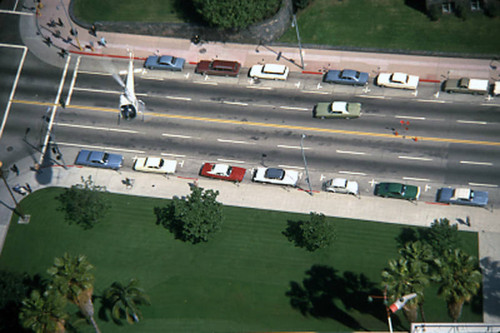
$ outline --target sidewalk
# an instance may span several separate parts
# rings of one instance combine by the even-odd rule
[[[500,322],[500,272],[500,223],[497,212],[479,208],[439,205],[422,202],[415,204],[401,200],[381,199],[369,195],[360,199],[346,195],[323,193],[316,193],[312,196],[301,190],[270,185],[247,183],[236,185],[228,182],[198,179],[199,186],[219,190],[219,201],[227,205],[303,213],[320,212],[326,215],[411,225],[429,226],[434,219],[446,217],[453,223],[470,217],[471,227],[459,224],[459,229],[479,232],[479,249],[481,263],[485,273],[483,290],[484,300],[484,321],[488,323]],[[130,50],[136,58],[143,58],[156,53],[184,57],[189,63],[195,63],[202,59],[219,59],[238,60],[245,68],[260,62],[276,62],[277,47],[270,46],[271,50],[263,46],[213,42],[194,45],[188,40],[172,38],[117,34],[97,31],[97,36],[69,21],[66,12],[70,0],[44,0],[40,17],[31,16],[21,17],[20,29],[23,40],[31,52],[44,61],[62,67],[65,61],[58,53],[61,48],[71,53],[83,54],[87,56],[127,58]],[[382,71],[399,71],[420,75],[421,80],[440,81],[448,77],[472,76],[477,78],[498,79],[499,72],[492,69],[488,60],[431,57],[305,49],[303,54],[305,62],[305,71],[309,73],[320,73],[330,68],[351,68],[369,72],[373,76]],[[49,186],[67,187],[81,182],[81,178],[91,175],[97,184],[106,186],[109,192],[167,198],[189,194],[189,186],[194,180],[174,176],[166,177],[124,170],[118,172],[98,169],[71,167],[66,170],[60,167],[43,168],[41,176],[51,176],[48,183],[37,181],[35,172],[29,170],[33,163],[31,157],[16,162],[20,169],[20,176],[10,174],[7,180],[10,186],[29,183],[34,191]],[[4,242],[11,216],[12,200],[6,188],[2,185],[0,192],[0,248]],[[278,47],[282,55],[280,63],[289,65],[292,71],[301,72],[300,68],[283,59],[294,59],[295,64],[301,64],[297,47]],[[135,185],[129,189],[121,182],[126,178],[135,179]],[[50,27],[46,24],[58,21],[60,17],[62,25]],[[70,32],[72,28],[78,30],[78,41]],[[51,47],[44,43],[43,37],[50,37]],[[107,46],[97,44],[104,37]],[[78,42],[83,48],[88,47],[82,51],[77,47]],[[55,37],[58,29],[61,37]]]

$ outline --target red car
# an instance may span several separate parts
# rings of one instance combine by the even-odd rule
[[[238,182],[242,181],[246,172],[246,168],[236,167],[230,166],[226,164],[205,163],[202,168],[200,175],[208,177],[226,180]]]
[[[235,61],[215,60],[212,61],[208,60],[201,60],[197,65],[195,72],[201,74],[214,75],[227,76],[231,76],[236,77],[238,74],[241,67],[241,64]]]

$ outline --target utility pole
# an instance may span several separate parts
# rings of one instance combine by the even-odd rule
[[[301,150],[304,163],[305,167],[306,175],[306,180],[308,184],[309,189],[309,193],[312,197],[313,194],[309,176],[308,168],[304,150],[303,145],[303,140],[306,136],[307,135],[303,134],[301,136]]]
[[[303,58],[301,42],[298,25],[295,14],[293,14],[292,27],[294,27],[296,28],[296,32],[298,43],[300,55],[301,63],[301,68],[304,69],[304,62]]]

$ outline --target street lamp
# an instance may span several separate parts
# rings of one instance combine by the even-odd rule
[[[25,220],[27,217],[28,216],[24,215],[20,207],[19,208],[19,203],[18,203],[9,186],[5,178],[2,167],[4,162],[0,161],[0,179],[1,177],[7,189],[15,204],[15,206],[12,210],[18,215],[19,215],[21,219]]]
[[[294,27],[296,28],[296,32],[298,43],[300,55],[301,61],[301,68],[304,69],[304,63],[302,51],[301,40],[300,38],[298,25],[295,14],[293,14],[292,27]]]
[[[304,163],[305,167],[306,175],[306,180],[308,184],[309,188],[309,193],[312,197],[313,194],[308,171],[307,163],[303,146],[303,141],[306,136],[307,135],[303,134],[301,136],[301,150]]]

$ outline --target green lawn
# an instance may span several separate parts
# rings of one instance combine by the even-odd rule
[[[473,13],[465,22],[454,15],[445,15],[437,22],[431,22],[423,12],[406,5],[404,0],[379,0],[375,1],[359,0],[311,0],[311,5],[297,15],[303,44],[311,44],[409,50],[435,51],[500,55],[500,43],[496,42],[500,29],[500,17],[490,18],[481,13]],[[198,20],[194,10],[188,6],[189,1],[163,0],[149,0],[146,5],[142,2],[134,0],[75,0],[75,15],[87,22],[102,21],[184,22]],[[282,42],[297,43],[295,28],[290,28],[280,40]]]
[[[86,254],[95,267],[96,295],[116,280],[125,282],[132,277],[138,278],[146,292],[151,296],[152,306],[143,308],[144,320],[136,326],[119,326],[98,317],[98,323],[103,332],[218,332],[281,331],[318,331],[387,330],[383,306],[380,300],[372,303],[366,302],[366,295],[359,292],[370,289],[356,282],[355,277],[362,273],[368,278],[364,285],[380,288],[380,273],[389,259],[397,256],[397,237],[404,229],[399,225],[332,218],[337,228],[337,241],[333,247],[311,253],[296,247],[282,235],[289,221],[305,220],[307,215],[228,207],[223,207],[226,219],[221,232],[210,242],[194,245],[175,240],[167,230],[155,224],[154,207],[166,205],[166,200],[110,194],[112,208],[105,222],[88,231],[64,222],[62,213],[56,210],[58,205],[54,198],[62,191],[58,187],[35,192],[22,201],[23,210],[32,215],[30,225],[22,225],[12,222],[0,260],[0,270],[43,274],[55,258],[67,251],[72,254]],[[310,277],[307,287],[319,294],[333,295],[334,302],[316,303],[325,312],[320,316],[307,316],[291,306],[288,293],[293,282],[304,288],[303,279]],[[435,288],[429,288],[426,294],[425,310],[428,321],[448,321],[445,302],[435,296]],[[464,249],[477,256],[477,233],[461,232]],[[466,323],[482,321],[482,313],[466,305],[461,320]],[[409,328],[400,313],[401,322],[394,316],[395,330]],[[310,275],[305,274],[315,265],[330,266],[325,269],[316,266]],[[101,303],[96,300],[97,311]]]

